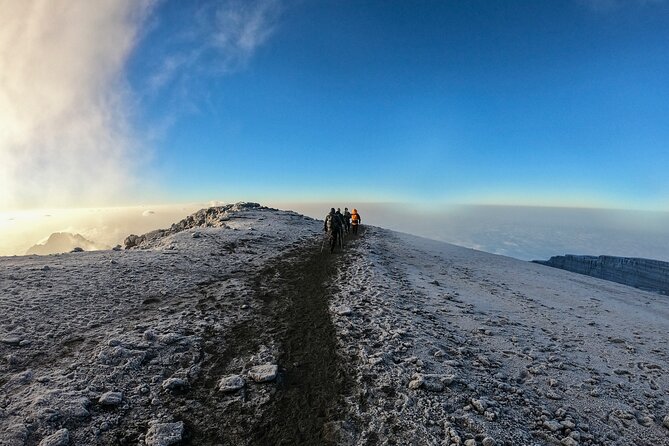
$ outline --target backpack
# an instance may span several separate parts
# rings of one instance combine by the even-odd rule
[[[332,233],[336,232],[339,230],[340,224],[339,218],[334,214],[328,214],[326,217],[326,224],[327,232]]]

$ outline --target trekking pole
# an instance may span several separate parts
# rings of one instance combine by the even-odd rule
[[[321,253],[322,253],[324,246],[325,238],[323,238],[322,241],[320,252]]]

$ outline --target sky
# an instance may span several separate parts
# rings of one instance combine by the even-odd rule
[[[173,202],[218,199],[395,202],[568,206],[668,210],[669,182],[669,0],[631,0],[303,1],[291,0],[219,1],[83,0],[0,0],[0,210]]]
[[[500,204],[524,211],[540,205],[552,219],[553,209],[594,208],[669,212],[669,0],[445,0],[441,1],[167,0],[0,0],[0,227],[4,232],[0,254],[19,251],[56,230],[81,230],[112,245],[126,230],[138,231],[154,224],[169,225],[167,219],[210,202],[256,201],[265,204],[287,203],[314,216],[330,205],[366,204],[371,222],[402,227],[406,214],[387,224],[386,216],[407,203],[432,225],[416,225],[416,232],[497,252],[502,239],[492,248],[480,241],[499,229],[516,225],[503,216],[491,221]],[[98,218],[100,211],[116,223],[127,210],[134,225],[109,226]],[[640,217],[628,218],[637,223],[638,241],[654,253]],[[440,232],[447,211],[455,209],[470,220],[450,216],[451,230]],[[465,238],[482,221],[490,226]],[[170,207],[168,211],[147,217],[144,212]],[[534,229],[514,233],[511,244]],[[540,221],[531,213],[520,212],[527,221]],[[577,223],[582,214],[564,210]],[[513,255],[531,257],[521,246]],[[18,237],[30,233],[30,243]]]

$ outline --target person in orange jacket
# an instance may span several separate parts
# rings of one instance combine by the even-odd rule
[[[361,223],[361,218],[359,214],[358,213],[357,209],[353,209],[351,213],[351,226],[353,234],[357,234],[358,228]]]

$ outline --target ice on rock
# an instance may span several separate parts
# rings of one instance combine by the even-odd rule
[[[233,392],[239,390],[245,386],[245,381],[243,377],[239,375],[231,375],[222,378],[219,382],[218,387],[220,391],[225,392]]]
[[[67,429],[60,429],[54,433],[44,438],[39,444],[39,446],[66,446],[70,443],[69,432]]]
[[[184,389],[188,386],[188,382],[184,379],[176,377],[172,377],[163,381],[162,386],[163,390],[169,390],[171,391]]]
[[[0,339],[0,342],[6,344],[16,346],[18,346],[22,340],[21,337],[13,335],[9,335],[4,337]]]
[[[496,441],[491,437],[485,437],[482,441],[482,445],[485,446],[496,446]]]
[[[98,400],[100,404],[107,406],[116,406],[122,403],[123,396],[121,392],[110,391],[103,394]]]
[[[441,392],[455,380],[455,375],[449,374],[423,374],[417,373],[412,376],[412,379],[408,385],[409,389],[416,390],[420,388],[434,392]]]
[[[167,423],[151,422],[145,438],[145,442],[147,446],[170,446],[179,443],[182,439],[184,427],[184,423],[180,420],[179,422]]]
[[[278,366],[271,364],[262,365],[256,366],[250,369],[249,373],[249,377],[258,383],[273,381],[276,377],[278,372]]]

